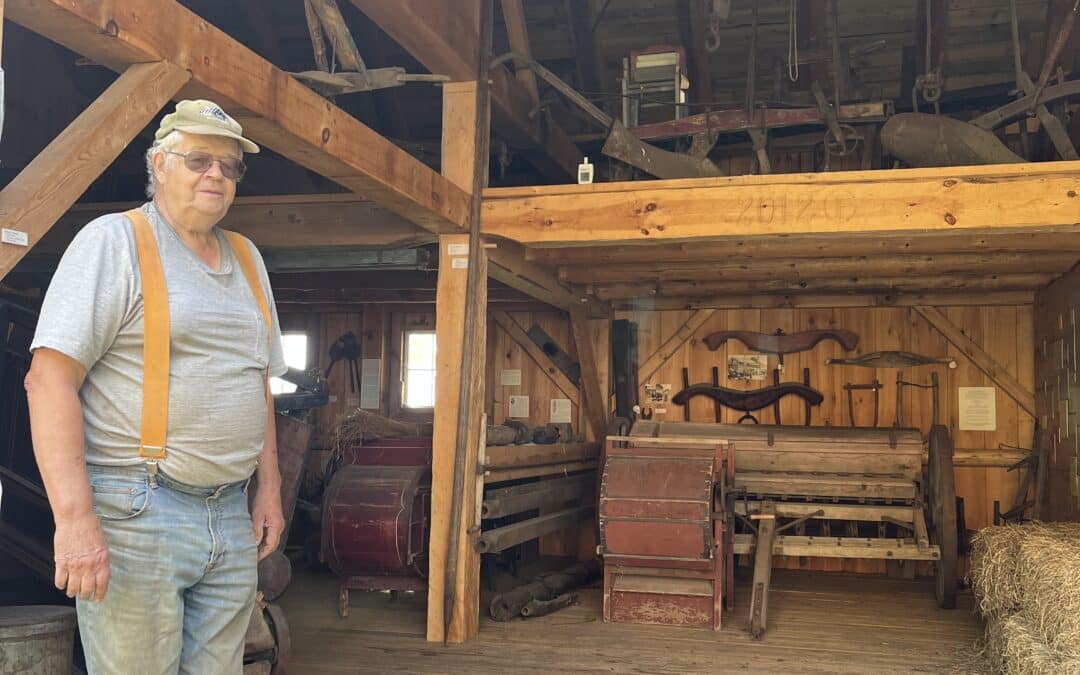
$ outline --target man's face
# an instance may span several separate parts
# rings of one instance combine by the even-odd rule
[[[219,162],[212,162],[209,169],[201,174],[186,167],[184,157],[174,155],[158,154],[154,161],[155,173],[158,183],[157,192],[166,202],[171,212],[178,215],[194,212],[218,222],[225,215],[235,196],[236,190],[236,180],[224,177]],[[223,137],[182,133],[182,143],[173,152],[183,155],[193,152],[209,154],[216,159],[240,160],[241,154],[237,141]]]

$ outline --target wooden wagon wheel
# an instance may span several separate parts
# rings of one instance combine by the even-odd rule
[[[291,636],[288,624],[283,609],[275,603],[268,603],[265,609],[265,615],[275,639],[275,659],[270,671],[271,675],[285,675],[291,651]]]
[[[953,447],[947,428],[941,425],[936,425],[931,428],[929,436],[928,479],[928,504],[931,542],[940,548],[941,556],[935,566],[935,595],[940,608],[951,609],[956,607],[958,541],[956,503],[953,464]]]

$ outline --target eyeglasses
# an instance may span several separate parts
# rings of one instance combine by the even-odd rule
[[[221,173],[225,178],[239,182],[243,177],[246,171],[246,166],[242,159],[227,157],[219,158],[201,151],[192,151],[185,154],[166,150],[166,154],[183,157],[185,166],[190,171],[201,174],[207,172],[216,160],[220,168]]]

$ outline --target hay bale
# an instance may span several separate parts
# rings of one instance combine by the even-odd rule
[[[1022,604],[1026,614],[1030,615],[1044,641],[1054,649],[1080,658],[1080,523],[1056,523],[1054,527],[1041,528],[1022,540],[1018,550],[1018,567],[1021,583]]]
[[[423,436],[425,429],[430,430],[430,425],[405,422],[393,419],[361,409],[356,409],[340,418],[333,434],[333,448],[336,454],[349,447],[358,446],[374,440]],[[430,431],[426,434],[430,437]]]
[[[1013,614],[997,616],[987,622],[985,646],[986,655],[994,671],[1006,675],[1080,675],[1080,659],[1053,649],[1042,640],[1035,618],[1026,611]]]
[[[1030,522],[1026,523],[983,528],[973,536],[970,564],[969,581],[978,602],[978,609],[987,619],[1018,611],[1025,603],[1025,590],[1021,582],[1026,578],[1026,572],[1020,567],[1020,546],[1025,541],[1080,540],[1080,523],[1053,523]]]

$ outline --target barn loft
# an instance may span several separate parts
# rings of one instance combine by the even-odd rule
[[[0,656],[46,619],[4,608],[49,605],[61,656],[71,652],[70,602],[53,588],[52,515],[33,452],[23,381],[38,313],[62,252],[87,222],[146,202],[146,151],[163,116],[181,99],[212,99],[260,146],[220,227],[248,236],[266,261],[290,373],[273,384],[288,538],[260,567],[260,604],[248,636],[245,672],[497,672],[541,668],[570,672],[942,672],[965,663],[976,672],[1080,672],[1079,603],[1057,587],[1056,565],[1080,561],[1080,381],[1077,377],[1080,299],[1080,9],[1074,0],[252,0],[0,0],[0,227],[0,342]]]

